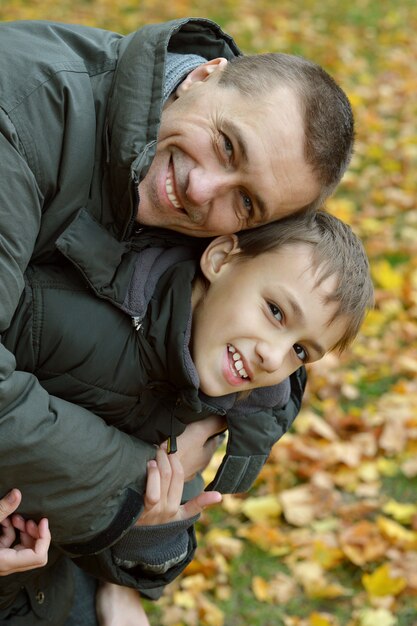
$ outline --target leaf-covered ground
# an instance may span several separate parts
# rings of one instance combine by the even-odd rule
[[[416,626],[417,620],[417,208],[417,5],[414,0],[252,0],[213,2],[202,0],[116,0],[0,0],[0,19],[50,19],[83,23],[128,33],[142,24],[188,15],[212,17],[234,36],[245,52],[280,51],[302,54],[322,64],[348,92],[356,115],[357,143],[355,157],[341,187],[328,204],[329,210],[349,222],[363,238],[371,261],[376,289],[376,309],[369,314],[359,339],[342,359],[330,355],[312,369],[305,406],[292,431],[278,443],[255,488],[246,497],[226,497],[222,507],[206,512],[199,527],[200,545],[196,560],[150,612],[152,625],[174,626]]]

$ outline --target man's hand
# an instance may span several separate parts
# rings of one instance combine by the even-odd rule
[[[183,469],[185,482],[191,480],[197,472],[202,472],[210,462],[213,455],[219,444],[219,439],[217,435],[225,430],[226,424],[224,418],[217,416],[211,416],[209,418],[189,424],[181,435],[177,439],[177,451],[174,456],[177,456],[181,463]]]
[[[156,459],[148,462],[148,474],[146,490],[144,499],[145,505],[144,510],[136,523],[137,526],[146,526],[164,524],[190,518],[197,514],[201,513],[204,508],[212,504],[219,503],[223,496],[218,492],[203,492],[183,505],[181,504],[184,482],[184,473],[181,462],[177,454],[168,455],[163,448],[159,448]]]
[[[0,524],[2,531],[0,538],[0,577],[13,573],[25,571],[44,566],[47,562],[48,550],[51,538],[48,526],[48,521],[45,517],[37,525],[33,520],[26,521],[19,515],[12,515],[21,502],[21,494],[19,490],[14,489],[0,501]],[[11,547],[16,539],[16,529],[20,530],[20,543]]]

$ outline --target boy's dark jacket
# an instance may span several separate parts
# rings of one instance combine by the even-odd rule
[[[167,232],[158,244],[156,236],[143,234],[134,251],[116,240],[83,210],[57,241],[57,247],[71,263],[29,267],[27,274],[27,285],[12,323],[4,338],[5,345],[15,353],[19,368],[34,373],[49,393],[90,409],[109,423],[150,443],[159,444],[169,438],[172,445],[188,423],[214,414],[225,415],[229,433],[227,451],[221,467],[210,488],[226,493],[237,493],[249,489],[269,455],[272,445],[286,432],[299,411],[304,385],[303,368],[281,384],[251,392],[247,398],[240,400],[236,393],[219,398],[211,398],[199,392],[199,380],[188,348],[191,328],[191,289],[198,265],[197,252],[190,247],[169,247],[167,243],[172,236]],[[99,270],[104,255],[120,257],[120,264],[111,266],[107,274]],[[84,249],[92,239],[95,243],[95,250],[86,263]]]
[[[162,96],[166,51],[191,52],[209,59],[221,56],[231,59],[240,53],[232,39],[210,20],[187,18],[159,25],[149,25],[128,36],[79,26],[30,22],[0,24],[0,156],[2,171],[0,182],[0,335],[9,327],[24,288],[24,273],[29,263],[52,265],[66,252],[56,250],[57,241],[82,208],[119,241],[129,245],[137,211],[136,183],[145,175],[154,155],[163,101]],[[155,455],[153,446],[108,426],[86,409],[47,393],[32,374],[17,371],[13,354],[0,343],[0,496],[15,486],[23,491],[22,513],[35,519],[47,514],[55,542],[75,548],[72,554],[96,554],[103,559],[99,575],[112,579],[111,546],[127,532],[141,512],[146,462]],[[0,618],[22,599],[21,616],[10,623],[59,626],[64,622],[71,596],[71,583],[62,562],[55,547],[50,549],[48,568],[0,578]],[[90,257],[98,256],[97,276],[107,277],[127,257],[124,249],[119,257],[87,237],[79,266],[87,272]],[[136,580],[128,580],[116,572],[119,582],[141,588]],[[31,612],[24,617],[26,592],[30,598]],[[192,557],[194,546],[192,539],[183,567]],[[157,583],[162,585],[170,580],[168,574]],[[172,580],[180,569],[170,572]]]

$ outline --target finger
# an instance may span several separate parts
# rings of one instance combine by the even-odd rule
[[[51,539],[51,535],[49,529],[49,524],[47,518],[43,518],[39,524],[39,532],[40,538],[36,542],[34,550],[38,557],[44,561],[44,564],[46,564],[48,557],[48,550],[50,545]]]
[[[214,491],[208,491],[200,494],[191,500],[184,504],[181,508],[182,519],[187,519],[199,514],[207,507],[216,504],[220,503],[222,499],[222,495],[218,492]]]
[[[26,524],[26,533],[31,537],[36,540],[40,538],[38,524],[37,524],[32,520],[28,520]]]
[[[22,532],[26,532],[26,520],[19,514],[13,514],[10,518],[15,529],[16,529]]]
[[[171,479],[169,489],[167,494],[168,502],[168,508],[175,514],[180,506],[184,487],[184,472],[183,467],[179,458],[176,454],[172,454],[168,457],[171,467]]]
[[[11,522],[9,518],[5,518],[1,523],[1,528],[2,532],[0,538],[0,548],[8,548],[12,545],[15,540],[16,536],[15,531]]]
[[[38,530],[39,528],[39,535],[41,540],[46,540],[50,543],[51,539],[51,535],[49,527],[49,522],[47,518],[42,518],[39,523]]]
[[[149,460],[147,466],[147,479],[145,495],[145,508],[151,508],[156,505],[159,501],[161,496],[161,482],[159,469],[156,460]]]
[[[12,489],[6,496],[0,499],[0,521],[1,521],[13,513],[18,507],[21,501],[21,492],[17,489]]]
[[[168,455],[165,450],[159,448],[157,451],[156,461],[157,461],[161,482],[161,502],[166,502],[171,483],[172,475],[172,470],[170,461]]]

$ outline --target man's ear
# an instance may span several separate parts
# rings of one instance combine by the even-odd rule
[[[190,72],[177,88],[175,93],[176,97],[180,97],[185,92],[194,84],[205,80],[216,71],[224,69],[228,62],[226,58],[219,57],[200,65]]]
[[[239,253],[238,240],[237,236],[233,234],[234,235],[226,235],[215,238],[207,247],[202,254],[200,261],[200,265],[202,272],[207,280],[211,283],[221,274],[222,270],[235,254]]]

